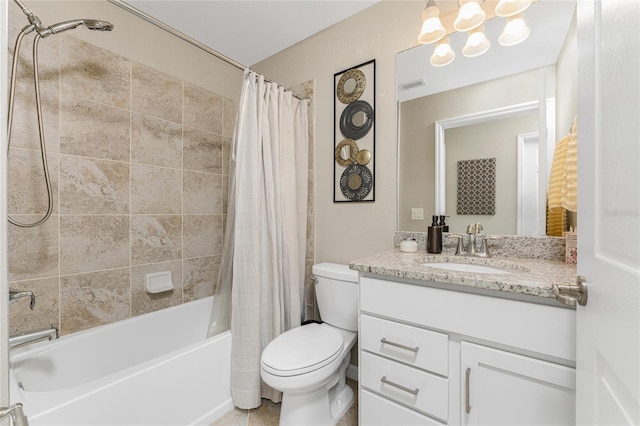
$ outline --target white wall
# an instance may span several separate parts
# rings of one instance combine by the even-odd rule
[[[188,81],[225,97],[235,100],[239,99],[242,77],[241,70],[218,59],[202,50],[139,18],[119,7],[104,0],[81,0],[69,1],[29,0],[28,6],[34,14],[40,18],[44,26],[71,19],[86,18],[105,20],[114,24],[115,28],[110,32],[97,32],[87,30],[81,27],[72,31],[74,36],[110,51],[141,63],[183,80]],[[44,45],[46,40],[41,43],[41,50]],[[9,40],[12,45],[16,40]]]
[[[287,87],[309,80],[316,80],[315,105],[315,172],[316,262],[327,261],[346,263],[354,259],[392,248],[396,222],[396,171],[397,167],[395,65],[395,54],[418,44],[416,40],[421,23],[420,17],[425,5],[423,1],[398,1],[384,0],[362,12],[294,46],[255,65],[253,69]],[[377,201],[370,203],[333,203],[333,166],[334,158],[333,121],[334,74],[371,59],[376,59],[376,164],[375,188]]]

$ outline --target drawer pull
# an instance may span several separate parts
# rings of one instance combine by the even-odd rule
[[[400,348],[411,352],[417,353],[419,349],[419,347],[413,347],[407,346],[402,344],[387,340],[384,336],[380,341],[383,344],[385,344]]]
[[[417,396],[419,392],[419,388],[411,389],[404,386],[391,381],[386,378],[384,375],[381,379],[382,384],[386,384],[406,392]]]
[[[471,369],[467,367],[465,374],[465,409],[466,413],[470,413],[471,409],[470,402],[470,379]]]

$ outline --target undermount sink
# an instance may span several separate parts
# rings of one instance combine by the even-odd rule
[[[458,272],[477,273],[500,274],[510,274],[511,272],[505,270],[483,265],[465,263],[443,262],[431,262],[429,263],[422,263],[422,266],[426,266],[431,268],[435,268]]]

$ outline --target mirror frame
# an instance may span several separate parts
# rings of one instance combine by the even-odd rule
[[[553,152],[553,147],[549,147],[549,143],[555,143],[555,98],[548,98],[543,104],[538,100],[523,103],[436,121],[435,124],[435,210],[437,215],[446,215],[446,145],[445,130],[476,124],[484,123],[501,119],[535,112],[539,113],[539,138],[539,159],[540,169],[545,173],[539,173],[538,190],[539,200],[544,200],[546,195],[547,177],[550,172],[551,160],[550,156]],[[545,203],[540,203],[538,213],[540,219],[538,229],[539,235],[546,235],[546,228]],[[521,206],[518,202],[518,229],[520,227]]]

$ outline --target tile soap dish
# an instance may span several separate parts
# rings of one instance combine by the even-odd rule
[[[163,271],[159,272],[146,274],[145,279],[145,289],[147,293],[152,293],[152,294],[164,292],[169,291],[175,289],[172,280],[171,271]]]

